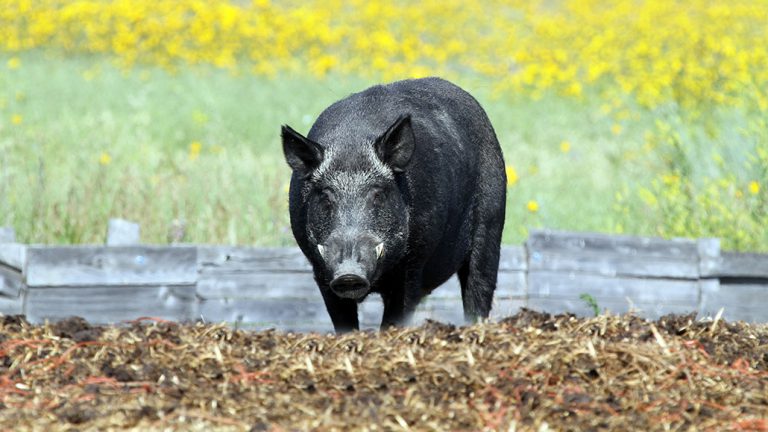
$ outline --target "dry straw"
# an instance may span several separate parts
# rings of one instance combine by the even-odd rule
[[[158,320],[145,320],[114,327],[94,327],[77,318],[52,325],[34,326],[17,317],[0,317],[0,429],[31,430],[59,429],[104,430],[130,427],[142,430],[501,430],[528,431],[557,430],[647,430],[768,430],[768,327],[726,322],[697,322],[693,316],[668,316],[652,323],[634,316],[600,316],[584,320],[566,315],[551,316],[526,310],[502,321],[460,328],[433,322],[420,327],[356,333],[342,336],[238,331],[223,325],[197,324],[179,325]]]

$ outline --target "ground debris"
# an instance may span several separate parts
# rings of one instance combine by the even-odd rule
[[[179,324],[144,319],[121,326],[93,326],[76,317],[51,325],[31,325],[20,317],[0,317],[0,430],[39,430],[62,427],[80,430],[131,428],[143,430],[384,430],[626,430],[629,424],[636,430],[768,430],[768,326],[729,322],[698,321],[694,315],[670,315],[653,322],[630,315],[618,316],[604,315],[589,319],[524,310],[499,322],[460,327],[432,322],[413,328],[395,328],[380,332],[359,332],[342,336],[234,330],[222,324]]]

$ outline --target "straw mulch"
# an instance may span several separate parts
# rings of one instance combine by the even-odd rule
[[[94,327],[75,317],[54,325],[32,326],[19,317],[0,317],[0,430],[104,430],[128,428],[139,430],[351,430],[659,430],[768,431],[768,326],[696,321],[693,316],[669,316],[653,322],[632,316],[602,316],[584,320],[567,315],[552,316],[525,310],[500,322],[459,328],[434,322],[418,327],[377,332],[360,332],[344,336],[236,331],[222,325],[180,325],[148,319],[120,326]]]

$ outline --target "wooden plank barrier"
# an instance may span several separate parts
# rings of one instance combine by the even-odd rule
[[[78,315],[94,323],[116,323],[145,316],[181,321],[227,322],[240,327],[325,332],[333,329],[312,275],[311,267],[298,248],[264,248],[206,245],[147,246],[138,244],[139,226],[126,221],[110,222],[110,230],[119,230],[121,234],[107,235],[111,244],[104,246],[42,246],[16,243],[12,230],[0,229],[0,314],[25,314],[32,323]],[[725,319],[768,323],[768,254],[721,252],[718,239],[664,239],[541,230],[532,232],[524,246],[503,246],[491,319],[512,315],[522,306],[553,313],[570,312],[580,315],[593,314],[593,308],[579,296],[591,295],[602,312],[633,312],[652,319],[668,313],[698,312],[700,316],[713,316],[723,307]],[[463,314],[458,281],[454,277],[424,300],[416,312],[414,324],[430,319],[462,325]],[[361,328],[377,328],[382,312],[381,297],[373,294],[359,306]]]

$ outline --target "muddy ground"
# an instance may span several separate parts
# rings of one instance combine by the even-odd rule
[[[419,327],[378,332],[360,332],[344,336],[236,331],[224,325],[177,324],[147,319],[118,326],[94,327],[77,317],[46,326],[29,325],[22,317],[0,317],[0,430],[103,430],[133,428],[140,430],[506,430],[659,430],[768,431],[768,326],[696,320],[694,316],[669,316],[653,322],[632,316],[602,316],[585,320],[567,315],[552,316],[525,310],[500,322],[459,328],[434,322]]]

